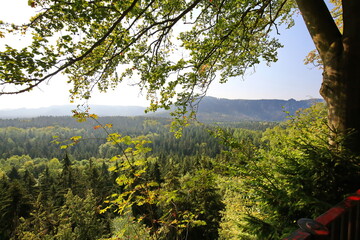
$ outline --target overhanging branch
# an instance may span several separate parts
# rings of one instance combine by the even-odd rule
[[[296,0],[298,6],[310,34],[316,47],[319,52],[321,57],[324,62],[326,53],[333,43],[341,41],[342,36],[331,15],[324,1],[325,0]]]

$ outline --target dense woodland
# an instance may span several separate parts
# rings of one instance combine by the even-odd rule
[[[99,124],[93,121],[79,123],[74,119],[70,117],[41,117],[30,119],[16,119],[0,120],[1,131],[0,135],[1,141],[0,145],[1,153],[1,157],[5,158],[15,155],[28,155],[32,157],[62,158],[65,152],[61,150],[58,145],[52,143],[54,136],[58,136],[61,140],[65,140],[75,136],[82,136],[82,142],[67,150],[72,157],[79,160],[84,159],[89,159],[90,157],[105,158],[118,154],[119,150],[106,141],[107,133],[98,129],[92,128]],[[170,119],[159,119],[153,120],[140,117],[105,117],[99,119],[99,123],[102,122],[108,124],[112,124],[111,132],[116,132],[134,137],[137,136],[145,136],[153,142],[146,144],[153,149],[153,153],[157,154],[162,153],[166,155],[175,154],[180,156],[195,155],[200,151],[204,151],[208,156],[214,156],[219,153],[221,148],[216,139],[210,137],[209,133],[203,127],[197,126],[193,126],[186,129],[184,133],[184,138],[176,139],[169,129]],[[209,146],[205,148],[200,146],[205,144]]]
[[[246,130],[236,123],[205,126],[195,122],[183,131],[182,138],[176,139],[168,131],[173,124],[163,120],[132,118],[99,119],[87,113],[75,113],[80,125],[67,118],[44,118],[3,121],[1,129],[0,184],[0,239],[199,239],[280,239],[294,230],[296,220],[302,217],[313,218],[356,190],[360,181],[359,147],[360,141],[360,52],[359,17],[360,1],[330,0],[332,7],[324,0],[211,1],[206,0],[182,1],[109,1],[50,1],[29,0],[28,4],[34,11],[34,16],[24,23],[0,22],[0,36],[6,39],[8,44],[0,51],[0,95],[24,93],[37,88],[61,73],[65,75],[64,82],[71,85],[70,100],[88,101],[96,87],[102,93],[128,80],[141,88],[150,102],[148,111],[178,107],[172,114],[178,127],[186,125],[196,112],[188,113],[187,105],[196,106],[215,80],[224,83],[233,77],[243,77],[260,62],[277,62],[277,50],[283,45],[274,37],[280,30],[280,24],[287,28],[293,25],[293,14],[300,12],[316,47],[316,52],[311,52],[306,61],[314,63],[323,69],[323,79],[320,92],[329,109],[319,103],[279,124],[253,123]],[[20,48],[10,35],[27,39]],[[93,119],[95,124],[86,125]]]
[[[355,191],[360,178],[359,157],[341,149],[341,138],[337,149],[328,149],[329,130],[326,124],[326,109],[323,104],[318,104],[281,123],[254,122],[220,123],[209,125],[194,123],[183,130],[182,138],[176,138],[169,130],[170,123],[168,119],[132,118],[123,117],[91,118],[83,123],[69,117],[41,117],[37,118],[0,120],[0,192],[0,239],[208,239],[280,239],[296,228],[295,221],[302,217],[315,217],[343,198],[345,194]]]

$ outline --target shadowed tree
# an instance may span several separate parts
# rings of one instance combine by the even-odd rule
[[[21,177],[16,167],[14,166],[13,166],[10,172],[7,174],[10,179],[13,180],[20,179]]]
[[[343,10],[342,19],[342,24],[338,24],[342,29],[342,34],[331,15],[324,1],[320,0],[311,1],[301,0],[297,0],[298,5],[310,34],[317,49],[323,64],[323,83],[320,92],[326,101],[329,108],[328,117],[329,125],[335,133],[346,134],[355,129],[347,144],[354,151],[359,152],[360,126],[360,70],[358,66],[360,58],[360,20],[357,15],[360,5],[359,1],[341,1]]]
[[[0,200],[1,204],[0,211],[0,235],[1,239],[9,239],[18,225],[20,224],[20,219],[21,217],[25,218],[28,217],[32,206],[30,202],[30,199],[26,192],[24,188],[18,180],[14,180],[9,186],[2,194]]]
[[[71,166],[72,165],[71,161],[68,156],[68,154],[66,154],[63,160],[63,166],[62,171],[60,175],[60,181],[63,188],[67,189],[71,188],[74,182],[74,178],[73,174],[74,174],[73,170]]]

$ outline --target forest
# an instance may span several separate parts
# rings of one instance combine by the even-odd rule
[[[328,149],[329,130],[326,121],[326,104],[318,103],[310,108],[300,111],[283,122],[249,122],[202,124],[194,122],[184,129],[179,139],[170,132],[171,120],[159,118],[129,117],[99,117],[89,114],[76,119],[69,117],[40,117],[28,119],[1,119],[0,125],[0,239],[78,239],[82,240],[93,239],[210,239],[281,239],[297,228],[295,221],[303,217],[314,218],[338,202],[347,194],[355,191],[360,180],[359,157],[341,148],[341,138],[337,149]]]
[[[47,239],[157,239],[181,240],[190,239],[228,239],[263,240],[282,239],[295,229],[297,218],[315,218],[358,188],[360,180],[360,20],[358,16],[360,1],[330,0],[194,0],[190,1],[140,0],[119,1],[107,0],[30,0],[22,2],[32,13],[30,18],[21,23],[14,21],[21,15],[20,4],[12,11],[15,18],[0,20],[0,38],[5,38],[0,50],[0,96],[26,93],[51,83],[60,82],[70,88],[68,101],[86,105],[96,91],[106,92],[125,83],[139,88],[149,102],[147,112],[172,109],[173,120],[144,118],[101,118],[87,112],[74,112],[74,118],[50,117],[0,120],[0,239]],[[320,92],[326,104],[318,103],[291,116],[286,121],[277,123],[254,122],[203,124],[193,120],[200,104],[213,82],[225,83],[234,78],[245,78],[260,62],[270,64],[277,61],[282,44],[276,35],[294,25],[294,17],[300,13],[316,49],[308,54],[305,63],[311,63],[323,70]],[[290,79],[292,73],[284,71]],[[168,130],[175,130],[175,135]]]

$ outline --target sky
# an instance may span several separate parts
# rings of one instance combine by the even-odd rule
[[[322,78],[321,71],[308,65],[304,65],[303,61],[308,52],[314,49],[313,43],[302,19],[300,15],[295,17],[295,26],[290,29],[280,30],[280,35],[277,36],[285,47],[278,50],[278,62],[272,63],[270,67],[265,64],[260,64],[256,68],[245,75],[244,77],[232,78],[226,84],[213,83],[208,91],[207,95],[220,98],[239,99],[288,99],[292,98],[299,100],[321,97],[319,93]],[[0,109],[33,108],[45,107],[55,105],[65,105],[70,103],[70,100],[68,91],[70,87],[66,85],[66,78],[60,75],[53,78],[46,84],[31,92],[14,95],[0,95]],[[147,106],[146,100],[137,87],[121,84],[116,90],[105,93],[94,92],[89,103],[90,105],[117,105],[140,106]],[[14,1],[4,0],[0,0],[0,20],[10,21],[19,23],[24,22],[31,16],[32,9],[27,6],[27,0],[20,0]],[[10,39],[0,39],[0,49],[4,46],[4,42]]]

